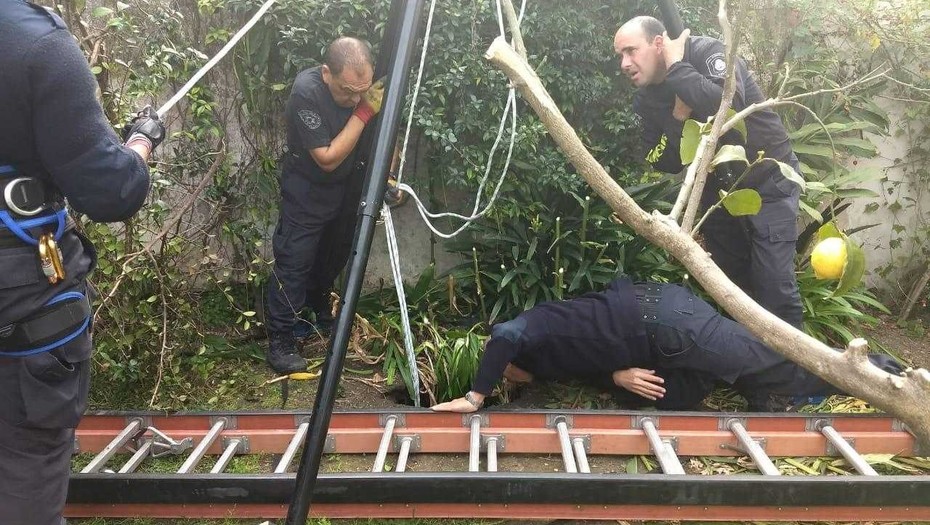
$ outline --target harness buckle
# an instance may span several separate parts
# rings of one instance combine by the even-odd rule
[[[4,201],[9,210],[21,216],[28,217],[34,216],[47,210],[49,207],[46,201],[46,194],[44,185],[39,179],[32,177],[20,177],[10,181],[5,185],[4,192]]]

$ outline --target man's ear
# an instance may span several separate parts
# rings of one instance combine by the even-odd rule
[[[325,84],[329,85],[331,81],[332,75],[330,68],[325,64],[323,64],[321,70],[322,78]]]
[[[657,47],[660,51],[664,48],[665,43],[665,39],[663,35],[656,35],[653,40],[653,46]]]

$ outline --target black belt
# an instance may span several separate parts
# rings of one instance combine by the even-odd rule
[[[633,285],[635,296],[640,309],[641,320],[646,323],[653,323],[657,321],[658,305],[662,293],[663,285],[651,283],[638,283]]]

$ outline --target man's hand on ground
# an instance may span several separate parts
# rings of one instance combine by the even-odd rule
[[[431,407],[431,410],[439,412],[471,413],[477,411],[483,403],[485,395],[474,392],[470,392],[471,396],[478,404],[477,406],[466,398],[465,396],[446,402],[435,405]]]
[[[654,370],[650,370],[638,368],[630,368],[628,369],[613,371],[613,380],[616,385],[642,397],[655,401],[664,397],[665,388],[661,386],[665,380],[656,375]]]

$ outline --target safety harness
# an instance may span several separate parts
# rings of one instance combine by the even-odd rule
[[[14,166],[0,164],[0,223],[0,248],[22,247],[23,243],[37,247],[43,272],[52,285],[65,278],[62,256],[58,243],[66,230],[68,219],[68,212],[63,200],[40,179],[21,175]],[[0,357],[22,357],[49,351],[64,345],[83,333],[89,325],[91,310],[88,299],[83,293],[72,291],[55,295],[38,310],[15,322],[0,327]],[[32,231],[44,232],[37,237],[32,235]]]

